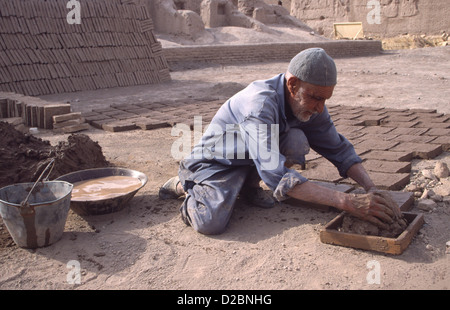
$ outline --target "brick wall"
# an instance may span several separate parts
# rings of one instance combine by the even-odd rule
[[[157,83],[170,80],[170,74],[160,44],[153,35],[153,24],[146,7],[136,4],[131,0],[112,0],[78,1],[81,5],[81,24],[69,24],[66,17],[71,10],[67,8],[67,0],[44,1],[40,0],[24,0],[18,1],[0,0],[0,91],[13,92],[31,96],[115,87]]]
[[[339,41],[333,41],[302,43],[279,43],[257,44],[235,45],[197,46],[188,46],[164,48],[164,54],[169,65],[181,62],[204,62],[225,64],[276,61],[288,61],[299,52],[310,47],[319,47],[323,48],[333,57],[353,57],[373,55],[379,54],[382,50],[382,46],[381,41],[352,41],[343,40]]]

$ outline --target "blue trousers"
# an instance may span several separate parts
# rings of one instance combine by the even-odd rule
[[[229,166],[206,160],[195,165],[195,172],[190,164],[183,160],[180,164],[180,169],[179,174],[181,183],[186,193],[186,197],[180,209],[182,219],[187,224],[193,227],[197,232],[208,235],[220,234],[225,230],[231,216],[235,202],[242,188],[246,182],[255,183],[260,180],[255,166]],[[280,153],[285,156],[287,165],[305,163],[305,155],[308,154],[310,149],[308,141],[302,130],[294,128],[292,128],[286,133],[280,135]]]

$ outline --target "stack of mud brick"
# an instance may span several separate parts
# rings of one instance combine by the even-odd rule
[[[58,131],[62,133],[73,133],[89,129],[90,125],[86,122],[84,117],[82,117],[81,112],[73,112],[70,113],[55,115],[52,117],[53,121],[53,127],[54,131]]]
[[[22,120],[22,124],[29,127],[36,127],[46,129],[53,129],[53,117],[57,115],[66,114],[71,112],[71,108],[70,104],[49,102],[39,98],[27,96],[15,93],[10,93],[0,92],[0,119],[9,119],[14,118]]]
[[[153,23],[145,6],[135,4],[133,1],[113,0],[79,1],[81,5],[81,24],[69,24],[67,20],[71,9],[67,7],[68,0],[45,1],[39,0],[26,0],[20,1],[0,0],[0,91],[13,92],[32,96],[116,87],[159,83],[170,80],[170,73],[160,44],[153,35]]]
[[[382,50],[382,45],[381,41],[371,40],[364,41],[360,40],[355,41],[351,40],[328,41],[324,40],[319,42],[285,43],[272,43],[256,44],[234,45],[208,46],[186,46],[165,48],[164,52],[166,59],[170,65],[186,61],[228,64],[233,63],[249,63],[273,61],[288,61],[302,50],[313,47],[320,47],[326,50],[328,54],[335,58],[342,57],[346,57],[367,56],[379,54]]]

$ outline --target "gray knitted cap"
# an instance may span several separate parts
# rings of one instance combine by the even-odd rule
[[[334,60],[321,48],[311,48],[304,50],[295,56],[291,61],[288,68],[289,72],[301,80],[311,84],[322,86],[332,86],[337,84],[337,69]]]

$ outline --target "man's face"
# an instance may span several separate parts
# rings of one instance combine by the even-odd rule
[[[292,110],[294,114],[300,121],[305,122],[309,121],[312,115],[322,113],[324,109],[325,101],[331,98],[335,86],[320,86],[301,81],[298,81],[298,89],[295,95],[292,99],[290,104]]]

